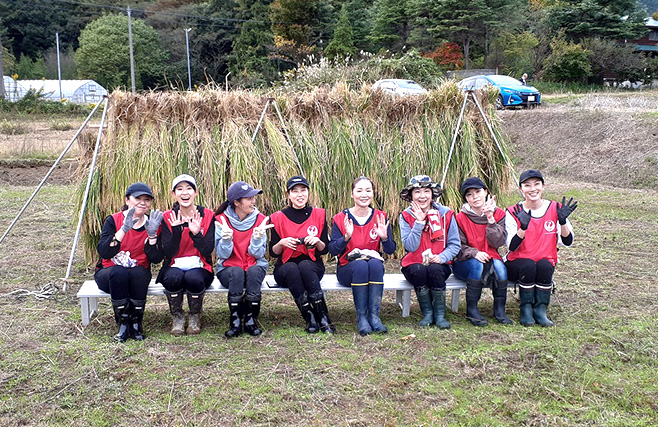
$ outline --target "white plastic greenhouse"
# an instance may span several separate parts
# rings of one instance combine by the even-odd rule
[[[5,98],[11,101],[16,101],[25,96],[27,92],[31,89],[41,92],[46,99],[58,102],[62,98],[68,102],[77,103],[98,103],[108,94],[107,90],[93,80],[61,80],[61,98],[60,97],[60,89],[58,80],[15,80],[7,76],[3,76],[5,91]]]

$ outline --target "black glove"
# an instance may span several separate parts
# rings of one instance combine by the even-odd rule
[[[513,207],[512,213],[519,221],[521,230],[527,230],[531,219],[531,211],[529,210],[526,212],[520,204],[518,204]]]
[[[571,198],[566,203],[566,197],[563,197],[561,205],[557,207],[558,223],[565,226],[568,216],[578,207],[578,203]]]

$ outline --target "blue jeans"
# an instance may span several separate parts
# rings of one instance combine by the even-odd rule
[[[480,280],[483,270],[484,264],[474,258],[472,258],[462,262],[456,261],[453,262],[453,273],[458,279],[466,281],[467,279]],[[507,270],[502,260],[497,259],[493,259],[494,268],[499,281],[508,280]]]

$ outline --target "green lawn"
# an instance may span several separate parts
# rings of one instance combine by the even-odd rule
[[[301,319],[289,295],[283,293],[265,294],[261,322],[265,331],[259,338],[243,337],[228,341],[222,336],[228,325],[228,311],[224,298],[209,295],[203,316],[204,330],[200,336],[175,338],[168,334],[169,316],[164,298],[150,298],[144,325],[148,338],[142,342],[113,343],[114,321],[107,301],[102,302],[99,315],[83,330],[76,293],[81,281],[92,276],[78,256],[73,272],[78,284],[43,301],[8,294],[19,289],[35,291],[50,283],[63,287],[58,279],[65,274],[77,213],[72,211],[73,186],[46,186],[0,248],[0,425],[96,426],[133,425],[184,426],[226,425],[363,426],[653,426],[658,424],[658,387],[656,380],[658,344],[654,249],[658,241],[658,193],[572,184],[580,189],[567,191],[567,183],[552,185],[550,197],[575,196],[580,206],[573,216],[576,238],[574,247],[560,251],[561,262],[556,274],[557,291],[548,312],[556,323],[556,328],[524,328],[518,325],[518,303],[511,291],[507,312],[517,324],[507,327],[495,323],[476,329],[464,317],[464,302],[458,314],[448,314],[453,327],[446,331],[418,328],[419,308],[413,303],[411,318],[401,318],[393,293],[384,295],[383,319],[391,331],[386,335],[360,337],[356,329],[354,310],[349,292],[328,293],[328,306],[339,333],[334,336],[305,335]],[[2,233],[34,189],[4,186],[0,190],[5,207],[0,213]],[[481,312],[490,317],[493,301],[487,291]],[[511,202],[516,196],[500,197]]]

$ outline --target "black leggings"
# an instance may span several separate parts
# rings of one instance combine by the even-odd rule
[[[151,278],[151,271],[141,266],[131,268],[115,265],[116,266],[107,267],[97,270],[94,277],[99,289],[110,294],[113,300],[120,300],[130,298],[136,300],[145,300],[147,295],[148,288]]]
[[[406,279],[417,289],[424,286],[434,289],[445,290],[446,286],[446,279],[451,275],[451,269],[449,265],[445,264],[431,263],[427,266],[419,263],[415,263],[402,268],[401,270]]]
[[[204,268],[195,268],[187,271],[174,267],[169,267],[164,273],[162,277],[162,284],[165,289],[170,292],[188,291],[188,292],[196,294],[200,293],[210,286],[213,281],[213,274]]]
[[[275,267],[273,274],[275,280],[280,287],[288,287],[294,299],[298,299],[306,292],[308,296],[322,292],[320,285],[320,281],[324,274],[325,269],[323,264],[309,260],[303,260],[298,263],[293,261],[289,261],[279,266]]]
[[[228,302],[236,302],[241,299],[244,291],[246,301],[261,301],[261,286],[266,272],[261,266],[252,266],[245,271],[241,267],[233,266],[225,268],[218,273],[218,278],[222,286],[228,289]]]
[[[505,263],[508,273],[508,279],[511,281],[516,281],[520,284],[527,285],[537,284],[542,285],[551,285],[554,271],[554,267],[547,259],[542,259],[536,262],[530,259],[520,258]]]

